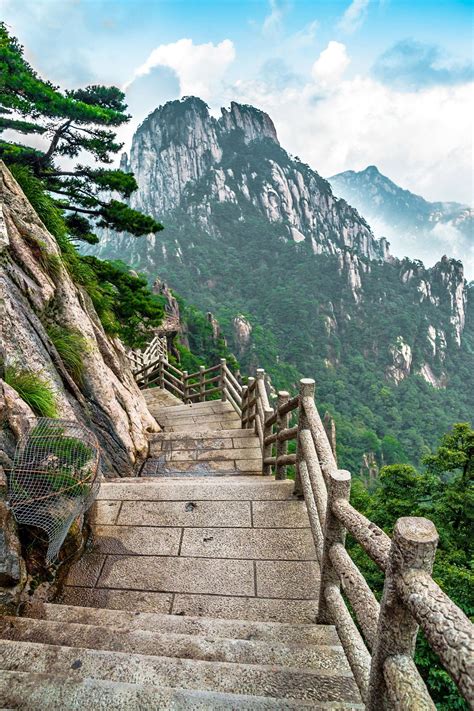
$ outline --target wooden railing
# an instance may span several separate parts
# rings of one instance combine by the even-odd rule
[[[191,373],[179,369],[168,362],[162,355],[155,362],[144,366],[134,372],[135,379],[140,388],[155,386],[168,390],[186,403],[202,402],[220,395],[221,399],[230,403],[240,417],[242,402],[242,387],[237,378],[228,367],[225,359],[221,359],[219,364],[209,367],[201,366],[198,371]]]
[[[351,474],[337,467],[334,435],[330,440],[315,404],[315,381],[302,378],[298,394],[292,398],[286,390],[278,392],[275,408],[270,407],[264,370],[260,369],[242,386],[223,359],[215,366],[190,374],[182,372],[161,358],[151,369],[149,365],[135,374],[141,387],[157,384],[170,390],[186,402],[202,401],[219,393],[222,400],[228,401],[241,418],[242,428],[253,430],[258,436],[262,453],[262,474],[285,480],[290,466],[295,470],[295,495],[305,500],[320,570],[318,622],[335,625],[367,710],[393,709],[411,711],[434,710],[435,706],[413,660],[418,628],[422,629],[428,642],[468,703],[474,704],[474,682],[472,668],[474,657],[473,626],[465,615],[443,592],[431,576],[438,536],[433,523],[425,518],[401,518],[396,522],[392,539],[350,504]],[[346,551],[345,541],[348,532],[385,574],[383,594],[379,604],[361,572]],[[288,444],[293,440],[296,452],[288,454]]]
[[[129,349],[126,354],[131,364],[133,371],[137,371],[145,366],[149,366],[155,364],[162,356],[166,361],[168,360],[167,349],[167,341],[166,336],[162,336],[156,335],[144,350],[135,350]]]

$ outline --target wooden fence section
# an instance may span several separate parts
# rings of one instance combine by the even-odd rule
[[[145,366],[149,366],[154,364],[162,357],[166,360],[168,359],[167,350],[167,341],[166,336],[159,336],[155,336],[144,350],[128,350],[126,354],[131,364],[133,371],[137,371]]]
[[[410,711],[434,710],[435,706],[413,661],[416,638],[420,626],[429,643],[469,704],[474,705],[474,643],[473,626],[465,615],[442,591],[431,576],[438,536],[433,523],[425,518],[401,518],[396,523],[392,539],[349,504],[351,474],[337,467],[334,434],[329,427],[329,436],[315,404],[315,381],[310,379],[301,379],[298,395],[291,397],[285,390],[278,393],[274,409],[269,404],[264,369],[260,369],[242,386],[223,360],[217,365],[191,374],[183,373],[162,359],[150,370],[150,365],[135,374],[141,387],[157,384],[172,391],[186,402],[202,401],[217,393],[232,406],[241,418],[242,428],[255,430],[262,450],[264,476],[274,473],[276,479],[286,479],[289,465],[295,468],[295,495],[305,499],[320,569],[318,622],[335,624],[348,660],[368,711],[378,711],[383,708]],[[346,551],[345,541],[348,532],[386,575],[380,604],[362,574]],[[288,444],[292,440],[295,445],[295,453],[288,453]]]

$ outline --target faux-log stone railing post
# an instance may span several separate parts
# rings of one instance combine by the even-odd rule
[[[334,624],[335,620],[331,619],[331,615],[326,604],[325,593],[327,587],[334,586],[340,590],[340,577],[332,563],[330,553],[333,544],[340,544],[345,547],[346,530],[344,526],[335,515],[332,510],[333,503],[339,499],[349,500],[351,484],[351,474],[345,470],[332,470],[327,481],[327,506],[325,519],[323,557],[321,563],[320,580],[320,593],[318,613],[318,624]]]
[[[201,402],[205,401],[205,370],[205,366],[200,366],[199,369],[199,399]]]
[[[303,461],[304,457],[301,446],[300,439],[300,434],[303,429],[308,429],[309,427],[308,419],[305,412],[303,401],[305,397],[314,399],[315,389],[315,383],[314,379],[304,378],[300,380],[299,389],[298,426],[296,441],[296,454],[295,477],[294,495],[299,497],[303,496],[303,488],[299,469],[301,461]]]
[[[241,420],[241,426],[244,430],[247,426],[248,408],[248,386],[243,384],[242,389],[242,397]]]
[[[277,435],[289,426],[290,414],[288,413],[281,415],[280,412],[280,407],[289,401],[289,393],[286,391],[278,391],[277,409],[276,430]],[[278,458],[287,454],[288,450],[288,440],[282,441],[277,438],[276,443],[276,460],[275,477],[277,480],[286,478],[287,464],[278,464]]]
[[[252,376],[248,378],[247,407],[247,417],[246,428],[255,428],[256,404],[255,405],[256,397],[256,379]]]
[[[160,355],[159,364],[159,386],[162,390],[163,389],[165,388],[164,367],[164,357]]]
[[[410,686],[401,682],[406,681],[406,674],[397,685],[392,683],[387,687],[384,671],[385,663],[394,658],[404,657],[411,661],[414,655],[418,625],[399,597],[397,590],[397,579],[408,570],[420,570],[431,575],[438,539],[438,535],[434,524],[426,518],[399,518],[395,525],[386,573],[375,642],[372,659],[367,707],[367,711],[377,711],[382,708],[389,707],[418,710],[436,709],[424,685]],[[403,694],[403,698],[397,698],[397,691]]]
[[[221,357],[220,362],[220,379],[219,384],[221,391],[221,401],[225,402],[227,400],[226,391],[226,375],[225,371],[226,363],[226,359]]]

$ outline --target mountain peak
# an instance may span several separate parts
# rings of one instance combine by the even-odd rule
[[[364,174],[366,174],[374,176],[378,175],[382,175],[378,169],[375,165],[370,165],[365,168],[365,170],[361,171]]]
[[[247,104],[242,104],[232,101],[229,110],[222,108],[221,111],[222,115],[220,122],[228,132],[237,128],[242,130],[244,134],[245,143],[264,138],[269,138],[279,145],[279,142],[274,124],[270,116],[263,111]]]

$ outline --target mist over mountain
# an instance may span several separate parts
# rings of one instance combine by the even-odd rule
[[[372,165],[361,171],[346,171],[328,178],[335,194],[343,198],[357,209],[368,221],[376,236],[384,236],[390,241],[393,251],[398,254],[421,260],[430,265],[436,262],[443,254],[463,261],[467,278],[474,279],[474,208],[455,202],[429,202],[422,197],[400,187],[381,173]]]
[[[330,184],[313,169],[287,153],[279,143],[271,117],[253,107],[234,103],[216,120],[202,100],[189,97],[163,105],[148,116],[134,135],[130,155],[122,158],[122,167],[134,173],[139,186],[130,204],[164,222],[165,231],[143,238],[104,231],[94,253],[107,258],[121,258],[154,281],[157,276],[201,309],[213,312],[246,372],[260,365],[268,369],[275,387],[294,388],[300,376],[316,377],[319,405],[335,415],[344,445],[343,464],[357,471],[370,451],[380,464],[389,460],[386,437],[396,440],[398,459],[416,462],[454,421],[468,419],[473,410],[474,334],[472,299],[460,261],[444,258],[428,269],[418,260],[398,259],[390,254],[386,240],[375,237],[369,224],[353,206],[333,194]]]

